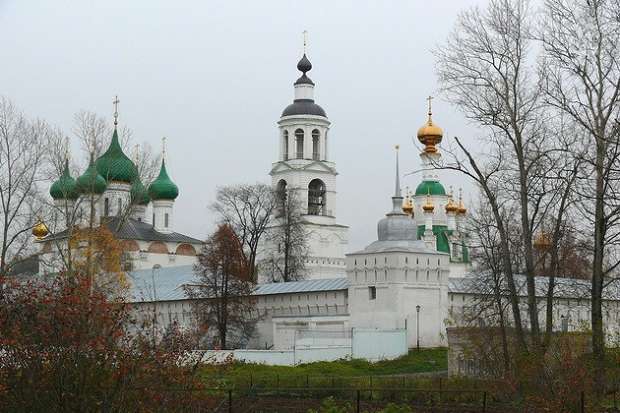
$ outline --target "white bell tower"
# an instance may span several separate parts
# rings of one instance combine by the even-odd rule
[[[314,102],[314,82],[306,75],[313,67],[305,53],[297,65],[302,74],[294,83],[294,102],[285,108],[278,123],[279,129],[279,149],[277,161],[273,163],[270,173],[274,189],[283,193],[294,191],[296,198],[299,202],[308,231],[310,252],[305,275],[305,279],[345,277],[345,250],[348,243],[348,226],[336,224],[336,179],[337,173],[334,162],[330,160],[328,145],[330,122],[323,108]]]

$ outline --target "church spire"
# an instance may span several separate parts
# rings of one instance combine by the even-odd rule
[[[395,188],[395,197],[401,197],[402,199],[400,183],[399,170],[399,145],[395,145],[396,155],[396,167]]]
[[[392,197],[393,210],[387,215],[405,215],[402,209],[403,199],[400,184],[399,161],[399,145],[395,145],[395,166],[396,164],[395,172],[395,191]]]

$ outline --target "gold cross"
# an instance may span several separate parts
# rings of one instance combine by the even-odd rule
[[[165,159],[166,151],[166,137],[162,137],[162,159]]]
[[[114,125],[117,126],[118,122],[118,103],[120,102],[117,95],[116,94],[114,101],[113,99],[114,111],[114,115],[113,113],[114,119]]]
[[[432,113],[431,104],[431,100],[432,102],[433,97],[429,95],[426,100],[428,101],[428,114],[431,115]]]

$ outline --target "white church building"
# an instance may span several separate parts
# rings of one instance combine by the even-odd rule
[[[444,132],[433,122],[429,98],[428,118],[416,135],[424,147],[420,155],[424,174],[414,194],[402,194],[397,147],[394,181],[384,183],[394,187],[393,197],[385,200],[387,212],[384,217],[369,217],[368,225],[377,225],[377,239],[360,251],[348,251],[348,227],[337,221],[336,161],[330,157],[330,122],[324,109],[314,101],[315,83],[307,76],[312,66],[305,53],[297,66],[302,75],[294,82],[294,101],[284,109],[278,122],[278,155],[269,172],[274,190],[295,194],[302,206],[304,221],[310,232],[307,272],[303,281],[259,284],[254,293],[260,318],[255,336],[246,344],[248,349],[288,350],[297,346],[299,338],[334,337],[351,340],[352,332],[377,330],[402,333],[405,348],[446,346],[446,326],[463,324],[477,299],[469,273],[471,266],[463,222],[467,212],[461,196],[457,199],[445,189],[432,165],[442,156],[439,147]],[[162,331],[174,323],[182,327],[193,326],[192,302],[183,288],[195,281],[193,266],[200,241],[174,231],[173,206],[179,190],[169,177],[163,160],[159,177],[146,188],[135,180],[135,165],[123,154],[115,131],[110,148],[99,160],[93,161],[84,175],[73,181],[67,170],[49,192],[59,205],[67,205],[95,191],[98,195],[98,212],[105,223],[114,221],[114,208],[120,209],[133,199],[139,201],[126,225],[116,230],[137,263],[128,274],[133,288],[131,300],[137,311],[155,315]],[[589,317],[587,300],[573,288],[561,287],[579,281],[559,279],[557,318],[558,327],[576,329]],[[606,304],[608,325],[618,325],[620,321],[619,293],[611,291]],[[60,231],[40,240],[44,254],[54,254],[53,245],[64,236]],[[545,294],[544,280],[540,278],[541,298]]]

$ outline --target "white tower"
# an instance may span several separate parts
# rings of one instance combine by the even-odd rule
[[[313,68],[305,53],[297,65],[302,75],[294,84],[294,102],[285,108],[278,123],[279,127],[279,149],[278,160],[272,164],[271,175],[273,188],[282,193],[294,194],[300,205],[310,238],[309,242],[310,252],[306,267],[305,279],[345,277],[345,251],[348,241],[348,226],[336,224],[336,178],[337,174],[334,162],[330,160],[328,146],[328,134],[330,123],[323,108],[314,102],[314,82],[305,74]]]

